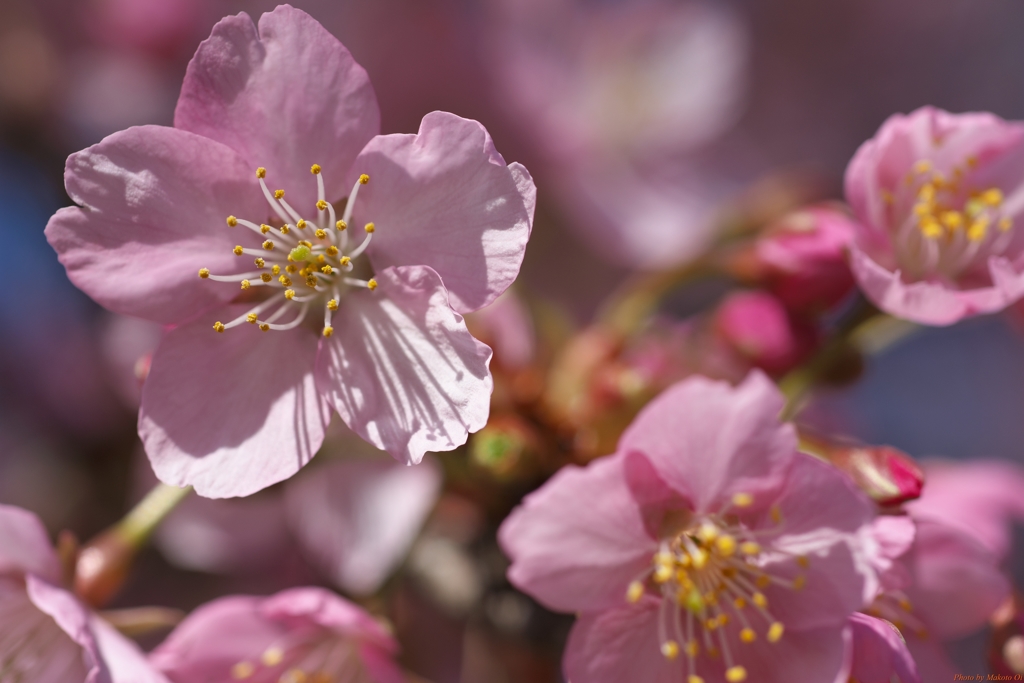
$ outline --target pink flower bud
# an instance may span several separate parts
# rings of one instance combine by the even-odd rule
[[[802,360],[813,347],[814,332],[809,327],[799,324],[791,318],[780,300],[767,292],[740,292],[729,295],[719,307],[714,317],[714,327],[727,344],[754,365],[774,374],[784,373]]]

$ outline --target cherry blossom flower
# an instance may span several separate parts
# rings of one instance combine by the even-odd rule
[[[499,540],[512,561],[509,581],[553,610],[579,612],[563,661],[568,678],[576,683],[600,683],[624,680],[710,682],[832,680],[844,664],[844,635],[848,617],[878,590],[868,532],[874,515],[871,504],[839,470],[798,451],[794,430],[777,419],[784,400],[766,376],[755,371],[737,388],[696,376],[671,387],[645,408],[622,437],[617,452],[583,468],[566,467],[513,512],[500,529]]]
[[[307,14],[285,5],[261,17],[258,30],[245,13],[219,21],[188,67],[172,127],[144,126],[121,131],[68,159],[65,186],[79,206],[60,210],[45,230],[73,282],[108,309],[171,326],[154,355],[142,397],[138,429],[157,475],[168,484],[190,485],[207,498],[247,495],[295,474],[319,448],[332,407],[359,436],[407,463],[418,463],[426,451],[452,450],[485,424],[492,384],[488,366],[491,351],[468,333],[462,315],[492,302],[516,278],[531,227],[536,189],[524,167],[504,162],[481,124],[439,111],[426,115],[416,135],[379,135],[379,112],[367,75],[340,43]]]
[[[269,597],[233,596],[221,598],[200,607],[187,617],[150,656],[150,661],[174,683],[222,683],[226,681],[247,681],[251,683],[319,683],[323,681],[350,681],[354,683],[400,683],[405,679],[393,659],[398,645],[382,625],[357,606],[323,589],[310,587],[286,590]]]
[[[849,665],[836,679],[835,683],[846,683],[853,680],[862,683],[920,683],[916,665],[899,630],[889,622],[858,613],[849,617],[848,636],[849,640],[848,649]]]
[[[41,682],[83,681],[87,683],[166,683],[166,679],[150,667],[141,651],[85,606],[73,595],[60,586],[61,567],[40,520],[34,514],[16,507],[0,506],[0,671],[6,680]]]
[[[851,267],[862,290],[877,305],[889,314],[923,324],[948,325],[968,316],[1001,310],[1024,295],[1024,240],[1017,226],[1024,203],[1024,194],[1020,190],[1024,176],[1024,124],[1008,122],[988,113],[953,114],[926,106],[908,115],[895,115],[886,121],[874,138],[862,144],[846,170],[846,197],[860,222],[851,252]]]

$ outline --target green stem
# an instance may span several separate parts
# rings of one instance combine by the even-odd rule
[[[180,488],[161,483],[156,485],[114,528],[114,531],[130,545],[138,547],[147,541],[149,537],[164,518],[183,500],[193,491],[191,487]]]

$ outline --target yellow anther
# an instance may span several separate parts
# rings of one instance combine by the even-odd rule
[[[962,214],[956,211],[945,211],[940,216],[941,223],[947,228],[951,230],[956,230],[962,228],[964,223],[964,218]]]
[[[735,665],[726,670],[726,680],[730,683],[740,683],[747,678],[747,671],[743,666]]]
[[[227,224],[229,227],[233,227],[237,226],[238,221],[236,217],[232,215],[229,215],[226,220]]]
[[[965,161],[968,167],[974,169],[978,164],[978,158],[974,156],[968,156]]]
[[[225,331],[225,327],[223,323],[219,321],[218,321],[214,323],[213,328],[216,332],[221,333]]]
[[[327,202],[323,200],[319,200],[316,204],[317,207],[319,211],[325,211],[327,208]]]
[[[732,503],[738,507],[749,507],[753,502],[753,498],[750,493],[741,492],[733,495],[732,498]]]
[[[306,248],[311,248],[313,245],[310,241],[306,240],[301,240],[299,244],[308,247]]]
[[[718,604],[718,596],[714,591],[710,591],[706,593],[703,596],[706,603],[714,604]]]
[[[1013,224],[1013,219],[1009,217],[1002,217],[998,222],[998,226],[1001,231],[1005,232],[1012,228]]]
[[[706,543],[712,543],[718,536],[718,528],[713,524],[709,522],[704,522],[698,530],[697,535],[699,539]]]
[[[279,647],[270,647],[261,655],[261,660],[264,665],[271,667],[278,665],[283,659],[284,651]]]
[[[336,228],[343,231],[347,229],[347,225],[345,221],[343,220],[338,220],[336,223]]]
[[[282,234],[286,235],[290,233],[290,227],[286,224],[279,229]]]
[[[698,656],[700,651],[699,643],[695,640],[692,640],[687,643],[686,648],[686,652],[687,656],[692,658]]]
[[[761,608],[766,608],[768,604],[768,600],[763,594],[759,592],[755,592],[751,597],[751,599],[755,605]]]
[[[741,552],[746,555],[756,555],[761,552],[761,548],[759,544],[751,541],[748,541],[741,544],[740,547]]]
[[[249,662],[243,661],[235,664],[231,669],[231,674],[234,679],[241,680],[251,677],[255,670],[254,665]]]
[[[338,301],[332,298],[328,301],[326,305],[329,310],[333,311],[338,309]]]
[[[929,160],[920,160],[914,164],[914,172],[918,174],[924,174],[929,172],[932,168],[932,162]]]
[[[272,266],[271,270],[272,274],[277,275],[280,273],[281,269],[279,265],[276,264]]]
[[[780,640],[784,632],[784,625],[780,622],[773,622],[770,626],[766,636],[768,641],[774,643]]]
[[[264,323],[259,325],[259,329],[265,332],[270,330],[269,324]]]
[[[804,555],[796,557],[796,561],[799,566],[803,568],[808,568],[810,564],[810,561],[808,557]]]
[[[274,244],[271,240],[267,240],[262,243],[263,250],[264,249],[270,251],[274,249]]]
[[[981,241],[986,237],[989,224],[989,219],[983,216],[974,220],[971,224],[967,232],[968,239],[972,241]]]
[[[770,512],[772,519],[776,524],[780,524],[782,522],[783,518],[781,511],[777,506],[773,506]]]
[[[250,288],[251,284],[249,280],[246,279],[241,281],[240,285],[242,290],[246,290]]]
[[[708,553],[704,550],[699,548],[690,555],[693,567],[698,570],[703,569],[707,563],[708,557]]]
[[[932,212],[932,205],[927,203],[918,203],[914,205],[913,211],[918,217],[922,217],[928,215]]]
[[[992,188],[983,192],[980,197],[983,203],[993,207],[997,207],[1002,204],[1004,197],[1003,192],[997,188]]]
[[[899,600],[899,605],[903,610],[908,611],[912,611],[912,605],[908,599],[904,597]]]
[[[306,673],[300,669],[293,668],[286,671],[284,675],[279,679],[279,683],[306,683],[307,679]]]
[[[272,279],[272,275],[269,273],[262,273],[260,277],[263,282],[270,282]]]
[[[364,229],[366,233],[372,233],[375,231],[375,227],[374,223],[370,222],[370,223],[365,224]]]
[[[333,273],[333,268],[329,265],[324,265],[320,270],[324,273],[329,275]]]
[[[286,287],[291,286],[292,282],[290,278],[289,278],[285,275],[281,275],[278,279],[280,283]]]
[[[332,326],[325,326],[323,329],[323,336],[326,337],[331,337],[333,333],[334,330]]]
[[[315,232],[315,236],[319,239],[325,239],[327,236],[327,232],[322,229],[317,229]]]
[[[687,683],[705,683],[704,679],[697,675],[689,675],[687,679]]]
[[[794,578],[792,585],[793,590],[801,590],[806,584],[806,577],[803,575],[799,575]]]
[[[340,265],[344,267],[346,267],[350,264],[351,260],[351,258],[347,256],[343,256],[339,261]]]
[[[771,583],[771,579],[765,574],[761,574],[756,578],[755,582],[758,587],[763,588],[767,587]]]
[[[637,603],[643,595],[644,591],[644,587],[642,583],[638,581],[632,581],[627,588],[626,597],[629,603]]]
[[[716,542],[716,548],[721,555],[728,557],[734,554],[737,548],[736,539],[729,535],[721,535]]]
[[[249,323],[254,324],[257,322],[258,318],[257,314],[253,312],[250,312],[252,313],[247,314],[246,318]]]
[[[712,631],[718,628],[718,622],[716,618],[708,618],[705,622],[705,627],[707,630]]]
[[[654,572],[653,577],[654,581],[658,583],[665,583],[673,578],[673,569],[671,565],[662,564],[658,566]]]
[[[661,645],[661,652],[666,659],[673,660],[678,657],[680,649],[677,643],[674,641],[669,640]]]
[[[315,277],[308,277],[305,281],[306,286],[315,289],[318,285],[318,281]]]
[[[920,220],[919,227],[923,235],[929,238],[939,238],[943,233],[942,227],[938,220],[933,217],[935,216],[928,215]]]
[[[300,219],[296,224],[296,227],[301,230],[305,229],[307,225],[306,221],[304,219]]]
[[[368,183],[370,178],[369,179],[369,175],[365,174],[361,174],[359,178],[359,183],[364,185]]]
[[[326,258],[324,254],[321,254],[317,255],[316,260],[318,263],[322,264],[326,262]]]
[[[690,567],[692,564],[692,560],[688,554],[684,554],[677,558],[677,562],[680,566],[685,567]]]
[[[377,281],[372,278],[368,281],[367,286],[371,291],[376,289],[378,285]]]
[[[894,203],[895,199],[893,194],[888,190],[882,188],[881,193],[882,200],[885,204],[890,205]]]
[[[294,298],[295,295],[295,291],[291,289],[286,289],[285,294],[285,298],[290,300]]]
[[[728,614],[723,613],[718,616],[717,621],[719,626],[722,627],[727,626],[730,620]]]
[[[293,274],[297,272],[298,271],[298,267],[292,264],[288,264],[285,268],[285,270],[289,273]]]
[[[738,609],[743,609],[746,607],[747,603],[745,598],[741,596],[737,596],[733,602],[734,606]]]
[[[929,183],[922,185],[918,192],[918,199],[926,204],[933,202],[936,194],[936,187],[932,184]]]
[[[254,263],[257,268],[261,268],[265,267],[265,261],[262,257],[258,257],[254,259]]]
[[[272,230],[271,226],[265,224],[261,224],[260,229],[261,233],[265,235],[266,234],[267,234]]]
[[[263,167],[258,167],[256,171],[256,174],[257,178],[261,179],[265,178],[266,174],[266,169]]]
[[[327,247],[326,252],[327,255],[332,257],[336,256],[339,252],[339,251],[336,246],[330,245],[332,246]]]
[[[277,189],[279,190],[275,190],[273,194],[276,199],[280,199],[284,197],[285,193],[283,189]]]
[[[233,253],[236,255],[242,255],[244,252],[243,247],[240,245],[236,245],[233,249]]]
[[[310,680],[310,683],[333,683],[334,679],[332,676],[323,671],[315,672]]]
[[[743,642],[750,643],[756,641],[756,633],[750,627],[744,627],[740,632],[740,638]]]
[[[205,268],[201,268],[198,272],[199,277],[202,279],[206,279],[209,277],[210,273],[209,269]]]
[[[313,164],[311,168],[311,173],[315,175],[317,175],[321,173],[321,166],[318,164]]]

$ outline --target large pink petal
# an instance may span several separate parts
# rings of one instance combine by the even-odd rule
[[[225,224],[228,214],[259,220],[266,212],[266,204],[252,171],[235,152],[225,146],[190,133],[160,126],[143,126],[122,131],[68,158],[65,176],[67,192],[81,206],[61,209],[49,220],[45,234],[66,268],[70,279],[100,304],[113,311],[164,323],[179,323],[212,306],[229,300],[238,293],[238,285],[199,279],[198,270],[205,267],[215,273],[228,274],[240,271],[239,258],[232,253],[240,228],[231,229]]]
[[[921,680],[925,683],[946,683],[954,680],[956,673],[962,673],[952,661],[942,644],[934,638],[922,639],[918,638],[912,633],[908,632],[906,638],[907,647],[917,665]]]
[[[100,653],[110,673],[111,683],[168,683],[168,679],[153,667],[139,646],[121,634],[99,616],[93,615],[90,620],[90,627],[95,638]]]
[[[26,583],[19,579],[0,577],[0,660],[3,666],[0,670],[6,680],[36,683],[109,683],[109,677],[100,677],[95,648],[88,652],[56,623],[49,613],[51,609],[41,609],[30,596],[26,590]],[[45,582],[33,579],[44,586],[42,590],[60,591]],[[70,595],[61,591],[68,599],[73,600]]]
[[[892,683],[894,675],[897,683],[921,683],[917,667],[901,635],[893,625],[886,621],[858,613],[849,617],[849,626],[851,634],[852,659],[849,670],[835,683],[845,683],[849,680],[855,680],[861,683]]]
[[[0,574],[17,573],[31,573],[53,582],[59,582],[61,574],[60,564],[51,544],[46,530],[39,518],[29,511],[13,506],[0,505]]]
[[[792,426],[780,423],[778,417],[785,400],[772,382],[760,372],[754,370],[738,388],[701,377],[690,378],[669,388],[645,407],[622,436],[619,451],[636,450],[646,455],[668,485],[688,498],[698,511],[709,511],[733,493],[741,491],[754,494],[776,487],[796,451],[796,438]]]
[[[286,503],[289,523],[305,552],[336,585],[349,593],[363,595],[373,594],[405,556],[438,496],[442,477],[438,464],[428,457],[418,467],[405,467],[389,459],[352,459],[330,461],[289,482],[286,493]]]
[[[585,467],[566,466],[542,487],[525,498],[522,505],[513,511],[501,526],[498,537],[503,549],[513,562],[507,575],[512,583],[551,609],[568,612],[602,610],[625,604],[627,586],[650,565],[658,544],[646,531],[640,509],[627,486],[623,455],[599,458]]]
[[[70,593],[31,574],[26,576],[25,584],[28,597],[38,610],[49,616],[74,645],[59,637],[48,643],[45,661],[46,671],[51,675],[66,669],[77,670],[83,665],[87,673],[84,683],[122,683],[111,679],[109,670],[102,658],[90,623],[92,616],[87,608]],[[52,679],[52,683],[64,683],[67,679],[58,676]],[[49,683],[44,675],[41,683]]]
[[[450,294],[452,307],[461,313],[477,310],[494,300],[517,278],[531,229],[536,190],[524,166],[507,166],[481,123],[443,112],[432,112],[423,118],[418,134],[380,136],[371,141],[356,160],[348,179],[353,183],[361,172],[370,175],[370,182],[360,190],[353,214],[359,226],[371,221],[377,227],[369,253],[375,267],[426,265],[438,272]]]
[[[317,386],[355,433],[405,463],[419,463],[425,452],[453,450],[486,424],[493,382],[488,369],[491,350],[470,335],[461,316],[448,306],[448,295],[436,272],[427,267],[390,268],[376,275],[378,289],[348,292],[334,320],[335,334],[321,342],[316,368]]]
[[[316,587],[301,587],[283,591],[264,600],[258,609],[265,618],[284,621],[296,618],[306,619],[331,630],[338,634],[357,638],[372,645],[389,654],[395,654],[398,649],[397,642],[383,626],[366,612],[354,604],[325,589]]]
[[[997,559],[990,551],[969,535],[938,520],[916,515],[917,531],[915,542],[907,558],[914,582],[905,590],[913,609],[912,614],[924,624],[933,636],[943,640],[963,636],[983,626],[991,615],[1010,594],[1010,584],[999,568]]]
[[[255,166],[267,167],[267,183],[286,188],[291,205],[300,211],[311,211],[316,198],[316,183],[309,170],[313,164],[321,164],[330,202],[346,195],[345,176],[360,150],[379,130],[379,109],[366,72],[355,62],[346,48],[307,13],[283,4],[260,18],[259,31],[245,13],[222,19],[200,46],[187,71],[175,114],[175,126],[222,142],[240,153],[255,171]]]
[[[321,445],[330,412],[316,391],[313,373],[317,339],[308,329],[261,332],[254,326],[246,325],[218,334],[212,329],[211,315],[167,333],[155,353],[143,391],[138,428],[155,473],[164,482],[178,486],[192,485],[200,495],[215,498],[246,496],[289,477],[309,461]],[[219,311],[225,321],[245,313],[247,308],[236,306]]]

